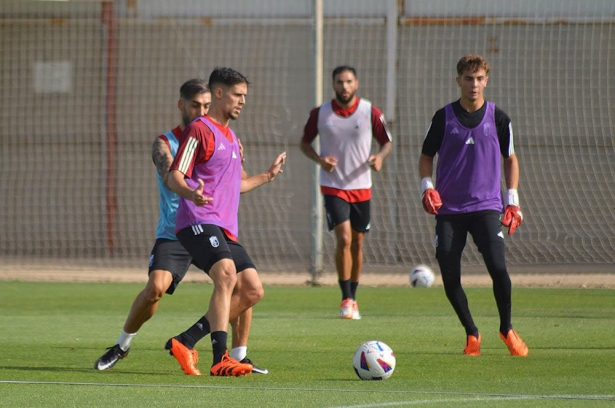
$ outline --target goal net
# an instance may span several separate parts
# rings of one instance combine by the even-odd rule
[[[4,0],[0,6],[1,155],[0,204],[0,257],[16,264],[34,260],[58,264],[80,262],[107,267],[146,267],[158,217],[157,188],[150,147],[153,138],[179,124],[179,87],[187,78],[206,78],[215,66],[231,66],[249,77],[251,83],[246,108],[232,126],[245,148],[247,174],[264,172],[279,152],[287,151],[287,166],[275,182],[242,196],[240,215],[240,238],[260,270],[308,272],[313,255],[312,188],[314,181],[313,164],[298,150],[303,127],[315,100],[315,0],[288,2],[283,0],[231,1],[30,1]],[[324,2],[324,99],[332,98],[331,70],[342,63],[356,67],[360,84],[359,93],[387,114],[395,148],[381,172],[373,174],[372,228],[365,241],[365,267],[407,270],[417,262],[435,265],[433,240],[435,219],[422,211],[418,161],[422,141],[434,111],[457,98],[455,64],[466,53],[482,53],[493,65],[486,97],[507,112],[512,119],[521,172],[519,191],[525,220],[514,236],[506,238],[509,265],[586,264],[609,270],[615,262],[615,217],[611,208],[615,198],[615,2],[604,0],[585,2],[552,0],[456,2],[452,1],[340,0]],[[323,269],[334,271],[335,238],[323,227]],[[482,265],[481,256],[470,241],[463,258],[464,265]]]

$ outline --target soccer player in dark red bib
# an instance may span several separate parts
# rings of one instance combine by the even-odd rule
[[[517,190],[519,179],[519,165],[514,149],[511,121],[505,112],[484,99],[484,90],[488,83],[490,64],[481,55],[466,55],[458,61],[456,81],[460,90],[460,99],[435,112],[424,141],[419,161],[419,173],[422,180],[423,206],[425,211],[436,216],[436,256],[440,269],[446,295],[449,300],[466,332],[465,355],[480,355],[481,335],[470,312],[466,295],[461,284],[461,257],[469,232],[483,258],[493,283],[493,290],[500,318],[499,334],[512,356],[527,356],[528,348],[512,327],[511,318],[511,295],[512,287],[505,260],[505,245],[502,225],[508,227],[508,235],[512,235],[523,220]],[[506,188],[506,205],[502,202],[501,179],[502,157]],[[432,180],[433,160],[438,155],[435,185]]]

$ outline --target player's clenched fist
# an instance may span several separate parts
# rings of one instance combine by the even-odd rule
[[[429,188],[424,191],[422,201],[423,207],[426,212],[434,215],[438,213],[438,209],[442,206],[442,202],[439,193],[434,188]]]
[[[508,205],[505,210],[505,212],[501,223],[508,228],[508,235],[512,235],[515,231],[517,227],[521,225],[523,220],[523,216],[519,206]]]

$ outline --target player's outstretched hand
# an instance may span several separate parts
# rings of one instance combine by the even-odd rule
[[[521,225],[523,220],[523,216],[519,206],[508,205],[505,210],[505,212],[501,223],[508,228],[508,235],[512,235],[515,231],[517,227]]]
[[[430,188],[424,191],[422,201],[423,207],[426,212],[434,215],[438,214],[438,209],[442,207],[442,202],[439,193],[434,188]]]
[[[282,167],[285,163],[286,157],[286,152],[281,152],[276,158],[271,165],[267,173],[270,182],[273,181],[273,180],[278,173],[283,173]]]
[[[211,197],[207,197],[203,196],[203,191],[204,183],[200,178],[198,181],[199,185],[193,190],[191,200],[192,201],[198,206],[203,206],[207,204],[213,200],[213,198]]]

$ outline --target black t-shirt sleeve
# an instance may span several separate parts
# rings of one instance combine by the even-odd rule
[[[504,111],[500,109],[496,105],[494,114],[496,127],[499,141],[500,145],[500,149],[502,156],[506,158],[510,156],[515,153],[514,149],[512,127],[510,118]]]
[[[440,149],[444,135],[445,123],[445,111],[443,107],[435,113],[430,124],[423,142],[421,153],[430,157],[434,157]]]

